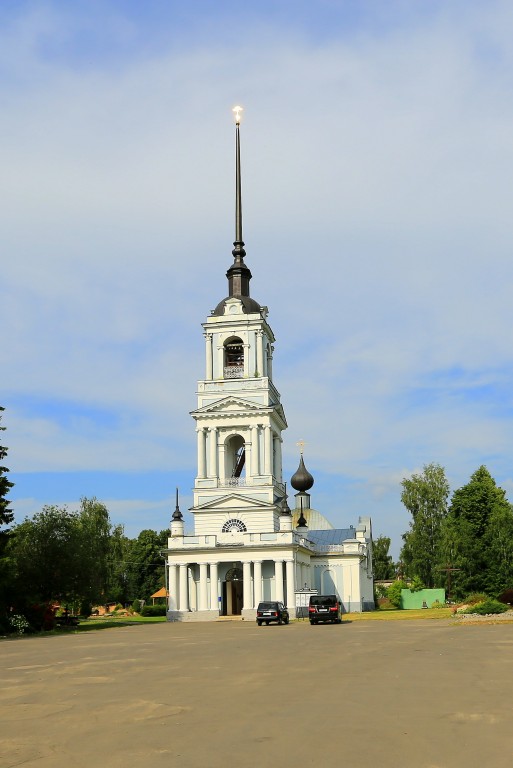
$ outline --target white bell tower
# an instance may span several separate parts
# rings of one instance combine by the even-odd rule
[[[241,178],[240,171],[240,107],[234,108],[236,128],[236,221],[233,255],[235,261],[227,271],[229,295],[219,303],[203,325],[206,349],[204,378],[198,382],[197,407],[191,414],[196,421],[197,443],[197,475],[195,480],[193,513],[196,535],[228,536],[233,532],[257,533],[279,531],[281,506],[285,493],[282,475],[281,433],[287,426],[279,394],[272,380],[272,359],[275,337],[267,321],[268,310],[250,297],[249,283],[252,275],[244,261],[245,251],[242,236]]]

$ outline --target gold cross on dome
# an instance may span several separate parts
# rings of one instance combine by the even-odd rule
[[[301,439],[295,444],[299,447],[301,456],[302,456],[304,452],[305,442],[303,439]]]

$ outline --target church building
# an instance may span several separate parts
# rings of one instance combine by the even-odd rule
[[[198,384],[196,409],[191,414],[196,424],[197,446],[197,471],[193,492],[194,533],[186,534],[177,496],[166,552],[169,596],[167,618],[172,621],[204,621],[232,615],[255,620],[257,604],[264,599],[284,602],[292,619],[307,594],[338,594],[346,611],[373,610],[372,537],[370,517],[361,516],[355,526],[336,530],[321,513],[313,509],[309,492],[315,481],[305,467],[302,448],[298,469],[290,481],[296,492],[293,512],[289,508],[282,470],[282,432],[288,427],[280,396],[273,380],[274,335],[268,321],[268,308],[250,296],[251,271],[246,264],[242,228],[240,156],[240,108],[235,108],[236,136],[236,206],[233,263],[227,271],[228,295],[219,302],[203,324],[205,343],[205,374]]]

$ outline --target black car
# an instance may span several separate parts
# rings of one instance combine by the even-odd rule
[[[330,622],[340,624],[342,621],[342,607],[339,598],[335,595],[316,595],[310,597],[308,613],[310,624],[317,624],[323,622]]]
[[[275,601],[268,601],[264,602],[260,602],[257,608],[257,613],[256,620],[259,627],[264,623],[268,625],[272,622],[276,622],[281,625],[282,624],[289,624],[289,613],[283,603]]]

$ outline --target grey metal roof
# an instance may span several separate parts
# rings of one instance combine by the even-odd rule
[[[356,535],[356,531],[353,527],[346,529],[308,530],[307,538],[317,545],[335,545],[340,544],[347,539],[354,539]]]

